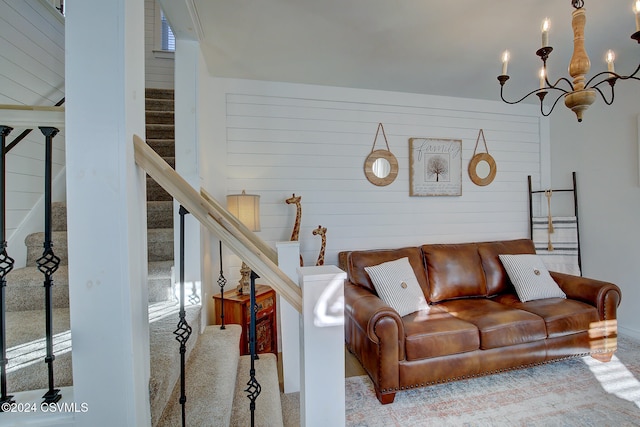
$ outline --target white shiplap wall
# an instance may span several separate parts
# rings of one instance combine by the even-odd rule
[[[174,53],[158,52],[157,40],[159,36],[159,30],[156,24],[158,22],[160,14],[160,7],[155,0],[145,0],[145,81],[146,87],[151,88],[174,89]]]
[[[245,191],[261,195],[261,237],[271,244],[289,239],[295,217],[295,208],[283,202],[294,193],[302,197],[301,249],[306,265],[315,265],[321,240],[311,232],[320,224],[328,229],[326,263],[336,264],[338,251],[368,248],[389,248],[433,242],[459,242],[526,237],[528,230],[527,175],[532,175],[534,183],[539,183],[549,165],[543,166],[548,140],[548,130],[533,108],[507,108],[496,102],[459,99],[386,92],[233,80],[224,91],[226,114],[227,194]],[[408,140],[412,137],[454,138],[463,140],[462,196],[409,197]],[[399,160],[399,175],[395,182],[385,187],[377,187],[367,181],[363,172],[364,159],[370,154],[378,122],[383,123],[391,150]],[[467,168],[480,128],[484,129],[489,151],[496,161],[498,170],[494,183],[485,187],[476,186],[468,179]],[[384,148],[384,139],[380,136],[375,148]],[[485,151],[481,141],[477,152]]]
[[[0,104],[51,106],[64,97],[64,19],[47,1],[33,0],[0,0]],[[7,154],[6,165],[7,207],[6,220],[9,251],[25,249],[14,246],[24,245],[22,241],[11,242],[11,238],[34,206],[42,196],[44,183],[44,136],[36,129]],[[64,131],[54,138],[53,165],[53,176],[60,174],[65,164]],[[7,145],[25,129],[15,128],[7,139]],[[2,118],[0,109],[0,123]]]

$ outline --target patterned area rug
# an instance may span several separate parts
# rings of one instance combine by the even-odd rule
[[[530,368],[397,393],[394,404],[381,405],[378,401],[368,376],[346,378],[346,426],[371,427],[456,426],[530,426],[534,427],[567,426],[583,427],[588,426],[640,426],[640,342],[619,336],[617,353],[610,363],[601,363],[590,357],[572,359]]]

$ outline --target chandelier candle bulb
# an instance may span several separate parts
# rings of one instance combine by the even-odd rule
[[[502,58],[502,75],[507,75],[508,63],[510,58],[509,55],[509,53],[506,49],[503,53]]]
[[[544,67],[542,68],[541,68],[539,73],[540,89],[544,89],[545,85],[545,79],[546,75]]]
[[[636,31],[640,31],[640,0],[636,0],[635,3],[634,7],[636,26]]]
[[[615,73],[614,62],[615,58],[615,54],[612,50],[608,50],[606,54],[606,61],[608,68],[608,72],[611,73]]]
[[[549,46],[549,38],[550,20],[546,17],[542,24],[542,47],[546,47]]]

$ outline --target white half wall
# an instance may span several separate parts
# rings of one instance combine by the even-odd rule
[[[570,185],[571,171],[576,171],[579,201],[583,275],[617,284],[622,289],[622,299],[618,320],[621,332],[640,338],[640,318],[635,310],[640,300],[640,288],[637,281],[640,276],[640,222],[639,218],[640,206],[638,116],[640,112],[640,85],[635,81],[619,81],[616,85],[616,96],[613,106],[607,106],[600,99],[584,113],[583,123],[577,122],[574,114],[560,104],[551,119],[552,180],[554,187]],[[624,73],[629,70],[619,70]]]

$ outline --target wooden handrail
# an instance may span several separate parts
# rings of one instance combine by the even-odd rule
[[[204,226],[230,248],[264,279],[300,313],[302,309],[302,296],[300,288],[277,266],[275,251],[257,236],[244,227],[211,196],[204,192],[205,196],[201,195],[192,187],[141,138],[135,134],[133,138],[136,163],[199,221]]]
[[[28,111],[34,111],[57,112],[64,112],[66,107],[62,106],[34,106],[24,105],[4,104],[0,104],[0,110]]]

